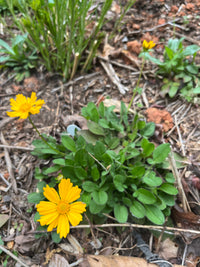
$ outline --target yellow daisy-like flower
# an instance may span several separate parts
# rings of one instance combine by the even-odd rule
[[[50,187],[47,185],[44,189],[43,195],[50,201],[42,201],[36,206],[37,210],[42,217],[38,220],[42,226],[49,225],[46,231],[51,231],[57,227],[57,233],[60,234],[60,238],[64,237],[65,238],[69,232],[70,228],[69,222],[73,226],[77,225],[82,221],[82,217],[81,213],[85,211],[86,204],[80,201],[74,202],[76,200],[80,198],[80,194],[81,190],[78,186],[73,186],[69,179],[62,179],[58,186],[59,195],[55,189]]]
[[[152,49],[156,44],[152,41],[147,42],[145,39],[143,42],[143,49],[146,50]]]
[[[14,110],[10,112],[6,112],[9,117],[18,117],[21,119],[25,119],[31,114],[35,114],[39,113],[41,108],[44,103],[45,105],[45,101],[40,99],[41,100],[37,100],[36,93],[34,92],[32,92],[31,97],[26,98],[23,94],[19,94],[16,96],[16,100],[15,101],[12,97],[10,100],[11,110]]]

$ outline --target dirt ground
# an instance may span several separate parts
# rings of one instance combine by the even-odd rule
[[[73,80],[63,83],[62,79],[56,74],[50,74],[43,71],[34,72],[31,77],[17,84],[9,71],[1,70],[0,77],[0,129],[1,133],[0,150],[0,214],[9,215],[7,223],[0,227],[0,234],[8,251],[17,252],[17,257],[28,266],[88,266],[88,260],[80,261],[87,255],[117,255],[144,258],[143,254],[137,245],[137,241],[130,227],[118,228],[111,227],[101,228],[94,227],[90,230],[82,228],[72,229],[68,238],[59,244],[53,243],[48,235],[35,240],[36,226],[34,219],[35,207],[27,202],[27,195],[35,190],[34,168],[42,163],[29,153],[33,148],[32,141],[38,137],[28,120],[21,120],[10,118],[5,114],[9,109],[9,99],[19,93],[29,96],[32,91],[37,92],[37,97],[45,100],[44,108],[33,120],[41,133],[46,133],[58,137],[70,123],[77,123],[75,114],[80,114],[81,108],[91,101],[97,104],[108,97],[114,101],[122,101],[129,103],[138,77],[141,64],[141,60],[138,56],[141,50],[143,40],[154,40],[156,46],[154,50],[157,57],[162,57],[164,46],[171,37],[179,38],[184,37],[184,45],[200,44],[200,1],[146,0],[137,1],[124,17],[120,32],[113,39],[109,40],[109,34],[120,11],[119,5],[115,3],[109,15],[110,21],[105,25],[103,30],[107,32],[108,36],[93,63],[93,67],[88,73],[82,74],[78,73]],[[178,204],[174,208],[172,214],[174,226],[185,229],[185,231],[174,231],[174,241],[162,242],[147,229],[137,229],[153,253],[158,253],[159,257],[173,264],[181,264],[189,267],[200,266],[200,193],[200,101],[197,97],[195,104],[187,102],[179,97],[171,99],[167,96],[163,97],[160,93],[161,81],[155,77],[156,66],[151,63],[146,63],[143,76],[139,86],[143,88],[143,93],[135,97],[133,104],[141,114],[145,116],[147,120],[156,122],[161,139],[171,144],[172,149],[181,156],[182,166],[178,171],[190,208],[185,213]],[[19,262],[10,257],[5,253],[0,253],[0,265],[7,260],[7,266],[21,266]],[[112,66],[119,79],[118,87],[114,82],[113,76],[106,72],[105,64]],[[200,64],[200,56],[198,55],[196,64]],[[12,179],[16,180],[16,188],[12,184]],[[115,223],[110,217],[107,223]],[[111,266],[113,262],[107,264],[98,266]],[[194,230],[193,234],[186,230]],[[128,266],[121,263],[119,266]],[[87,219],[83,224],[88,224]],[[1,35],[1,39],[6,37]],[[125,89],[124,94],[121,89]]]

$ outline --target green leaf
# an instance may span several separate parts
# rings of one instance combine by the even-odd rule
[[[70,136],[66,135],[62,135],[61,137],[61,141],[64,146],[64,147],[73,152],[76,152],[76,146],[75,142]]]
[[[175,96],[180,86],[180,83],[173,82],[172,84],[171,82],[171,85],[169,89],[169,95],[171,98]]]
[[[42,181],[40,181],[39,183],[38,181],[37,187],[39,191],[39,193],[43,193],[43,188],[46,187],[46,182]]]
[[[166,144],[162,144],[157,147],[153,152],[153,159],[154,163],[161,163],[166,159],[168,155],[171,150],[170,148],[170,144],[164,143]]]
[[[160,225],[164,224],[165,218],[161,210],[155,206],[153,205],[145,205],[146,212],[146,216],[149,220],[155,224]]]
[[[154,194],[151,192],[145,189],[141,188],[139,189],[138,190],[134,192],[133,196],[136,197],[137,197],[137,199],[141,202],[145,204],[152,204],[156,202],[156,198]]]
[[[45,199],[46,198],[42,195],[44,194],[34,192],[33,193],[29,193],[29,195],[27,197],[29,203],[32,203],[37,204],[41,201]]]
[[[87,125],[89,130],[90,131],[94,134],[96,135],[100,135],[104,136],[105,134],[103,129],[100,125],[93,121],[87,121]]]
[[[118,222],[121,223],[126,223],[128,218],[128,212],[127,207],[119,204],[115,204],[114,207],[114,215]]]
[[[90,181],[85,181],[84,183],[83,181],[82,188],[87,192],[99,191],[97,190],[99,189],[98,185]]]
[[[140,178],[144,175],[145,171],[145,167],[141,166],[137,166],[135,167],[131,167],[130,169],[132,176],[131,174],[131,178]]]
[[[175,202],[174,196],[172,195],[167,194],[161,191],[158,192],[158,197],[164,202],[165,202],[166,205],[170,206],[174,206]]]
[[[83,168],[80,166],[75,166],[74,168],[74,172],[78,179],[83,180],[87,178],[87,171]]]
[[[4,245],[4,243],[1,236],[0,237],[0,245]],[[2,250],[0,250],[0,255],[2,252]]]
[[[141,148],[142,146],[144,156],[146,157],[150,156],[153,152],[155,147],[153,143],[151,143],[145,138],[143,138],[141,142]]]
[[[160,190],[170,195],[174,195],[178,194],[178,190],[175,188],[176,187],[172,185],[167,183],[162,184],[159,188],[159,190]]]
[[[82,136],[85,140],[87,143],[95,144],[99,137],[100,136],[98,136],[94,134],[88,130],[80,130],[82,131],[78,131],[77,134],[78,136]]]
[[[9,215],[5,214],[0,214],[0,228],[8,221],[9,217]]]
[[[59,165],[56,165],[52,166],[48,168],[44,171],[43,172],[45,175],[56,172],[61,169],[61,166]]]
[[[141,130],[140,129],[140,134],[145,137],[149,137],[153,136],[153,135],[155,131],[155,123],[151,122],[150,122],[148,123],[147,123],[145,127]]]
[[[61,239],[59,234],[56,233],[58,232],[51,232],[51,237],[53,242],[59,244],[57,243],[61,243],[59,242],[63,239],[62,238]]]
[[[54,159],[53,162],[54,164],[59,165],[65,166],[65,159],[61,158],[57,158],[59,159]]]
[[[165,177],[165,180],[169,183],[175,183],[175,179],[173,173],[168,172]]]
[[[91,174],[94,181],[96,181],[100,178],[100,174],[98,169],[96,165],[92,166],[91,170]]]
[[[90,204],[91,200],[91,193],[85,192],[84,191],[81,195],[81,201],[83,202],[88,206]]]
[[[182,53],[184,57],[191,55],[194,55],[198,50],[199,52],[200,48],[198,45],[189,45],[191,46],[187,46],[184,50],[183,53]]]
[[[156,176],[155,172],[151,171],[152,172],[147,172],[143,178],[143,182],[151,187],[151,186],[154,187],[160,186],[162,183],[162,179],[160,177]]]
[[[139,202],[135,200],[134,199],[132,206],[130,207],[130,211],[132,215],[138,218],[143,218],[145,216],[146,212],[146,211],[143,205]]]
[[[115,175],[113,181],[114,184],[116,189],[120,192],[123,192],[125,190],[126,186],[126,184],[124,184],[124,183],[126,179],[126,177],[121,175]]]
[[[199,70],[199,68],[195,65],[187,65],[186,67],[187,71],[191,73],[192,74],[198,74]]]
[[[92,194],[93,200],[94,200],[96,204],[101,205],[107,204],[106,203],[108,199],[108,196],[106,192],[104,191],[93,191]]]
[[[191,91],[195,94],[200,94],[200,87],[196,87]]]
[[[91,200],[89,204],[89,209],[92,214],[97,214],[101,212],[105,206],[106,205],[99,205],[93,200]]]

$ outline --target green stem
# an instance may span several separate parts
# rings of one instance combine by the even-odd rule
[[[144,57],[142,61],[142,66],[141,67],[139,76],[137,82],[135,89],[133,91],[133,95],[130,102],[128,106],[128,112],[132,104],[134,99],[137,92],[138,87],[141,79],[144,66],[145,61]]]
[[[33,127],[36,131],[41,139],[45,144],[49,146],[49,148],[53,150],[58,154],[63,155],[61,156],[65,156],[65,154],[56,149],[49,144],[46,140],[40,133],[30,117],[29,115],[28,118]]]

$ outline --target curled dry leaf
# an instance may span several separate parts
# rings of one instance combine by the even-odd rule
[[[62,256],[58,254],[54,254],[50,261],[48,266],[51,267],[56,267],[54,266],[59,267],[70,267],[70,266],[67,260]]]
[[[133,257],[119,256],[113,256],[115,255],[109,256],[105,256],[101,255],[97,256],[92,255],[88,255],[87,258],[87,262],[88,260],[89,267],[114,267],[112,266],[119,267],[157,267],[157,265],[148,263],[145,259]],[[173,265],[173,267],[178,267],[182,265],[180,265]]]
[[[178,250],[178,246],[173,241],[168,238],[166,239],[161,243],[159,252],[159,256],[164,259],[167,260],[174,258],[178,257],[177,256]]]
[[[83,130],[84,130],[88,129],[87,124],[87,120],[83,117],[79,115],[75,114],[73,115],[71,115],[66,117],[62,116],[63,123],[66,127],[70,125],[70,124],[74,124],[81,128]]]
[[[148,108],[146,111],[147,117],[148,122],[154,122],[156,124],[161,124],[163,127],[164,132],[166,132],[170,130],[174,125],[173,120],[169,112],[163,109],[152,108]]]

